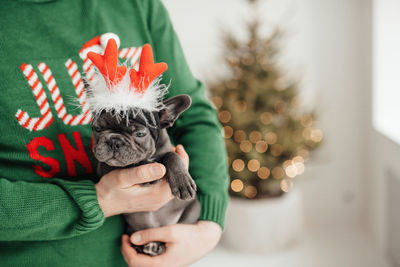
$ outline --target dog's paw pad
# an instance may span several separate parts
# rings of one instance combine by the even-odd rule
[[[161,242],[149,242],[143,246],[143,250],[142,250],[144,254],[146,254],[150,256],[156,256],[162,254],[165,250],[165,243]]]
[[[192,178],[190,176],[184,179],[183,180],[182,178],[180,183],[172,186],[171,187],[172,194],[179,199],[184,200],[189,200],[194,198],[196,193],[196,186]]]

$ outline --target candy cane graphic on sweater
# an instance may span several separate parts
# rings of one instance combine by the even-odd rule
[[[77,124],[81,125],[83,124],[87,124],[91,121],[92,117],[90,111],[89,106],[86,102],[86,92],[84,89],[84,84],[78,68],[78,66],[75,62],[70,59],[65,63],[65,65],[72,80],[72,82],[75,88],[76,95],[78,96],[78,100],[82,108],[83,113],[79,115],[76,117],[77,123]]]
[[[28,113],[20,109],[19,108],[15,116],[16,116],[19,123],[22,127],[31,131],[35,131],[44,129],[48,127],[53,121],[53,119],[47,99],[46,95],[44,92],[43,87],[37,75],[32,66],[33,65],[23,63],[20,67],[30,86],[34,95],[42,117],[30,118]]]
[[[130,66],[131,66],[136,69],[138,68],[138,61],[141,51],[142,47],[131,47],[129,48],[124,48],[119,51],[119,58],[122,58],[128,60],[126,61],[130,61]]]
[[[86,78],[90,80],[92,80],[94,74],[94,70],[93,65],[88,58],[85,58],[83,61],[83,67],[84,71],[86,74]]]
[[[63,98],[61,97],[59,89],[50,69],[49,69],[48,65],[42,62],[38,63],[38,68],[43,76],[51,95],[57,115],[66,125],[75,125],[88,124],[91,119],[88,106],[84,100],[86,96],[83,89],[83,83],[80,76],[76,63],[69,59],[66,63],[67,68],[68,72],[72,79],[78,99],[82,107],[83,113],[75,116],[68,114],[64,104]]]
[[[82,48],[81,49],[80,48],[79,55],[83,61],[83,66],[82,64],[83,69],[86,74],[86,79],[92,80],[94,74],[94,70],[92,62],[87,58],[87,53],[91,51],[96,52],[100,52],[104,49],[101,44],[100,41],[101,36],[96,36],[84,44]]]

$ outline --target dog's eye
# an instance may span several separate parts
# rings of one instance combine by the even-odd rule
[[[143,137],[147,134],[144,132],[138,132],[134,135],[136,135],[136,137]]]
[[[99,126],[95,126],[93,127],[96,132],[101,132],[102,130],[103,129]]]

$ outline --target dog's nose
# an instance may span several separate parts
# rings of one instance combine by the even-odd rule
[[[111,137],[107,142],[108,145],[113,148],[117,148],[117,149],[121,147],[123,144],[122,140],[117,137]]]

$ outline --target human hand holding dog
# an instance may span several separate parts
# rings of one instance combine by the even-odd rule
[[[128,235],[122,235],[122,242],[121,251],[125,260],[130,267],[149,267],[153,266],[162,267],[178,267],[187,266],[196,261],[211,251],[217,244],[221,236],[222,231],[219,225],[210,221],[200,221],[193,225],[185,224],[177,224],[159,228],[148,229],[134,233],[129,239]],[[137,253],[130,243],[132,242],[136,245],[142,245],[152,241],[161,241],[166,243],[166,251],[161,255],[152,257],[144,254]]]
[[[169,186],[165,179],[158,183],[150,186],[141,186],[139,184],[153,181],[162,178],[166,172],[164,165],[157,163],[151,163],[128,169],[118,169],[110,172],[103,176],[95,186],[99,204],[106,218],[117,214],[157,210],[171,200],[173,197]]]
[[[216,245],[221,237],[222,231],[219,225],[210,221],[200,221],[193,225],[183,224],[170,225],[165,227],[148,229],[134,233],[129,239],[128,235],[122,235],[122,242],[121,251],[125,260],[130,267],[146,267],[155,266],[159,267],[166,266],[171,267],[186,266],[196,261],[211,251]],[[161,241],[166,243],[166,252],[158,256],[153,257],[138,253],[132,248],[131,242],[137,245],[142,245],[152,241]],[[179,155],[182,159],[187,169],[189,165],[189,157],[181,144],[175,148],[174,146],[171,150]]]

